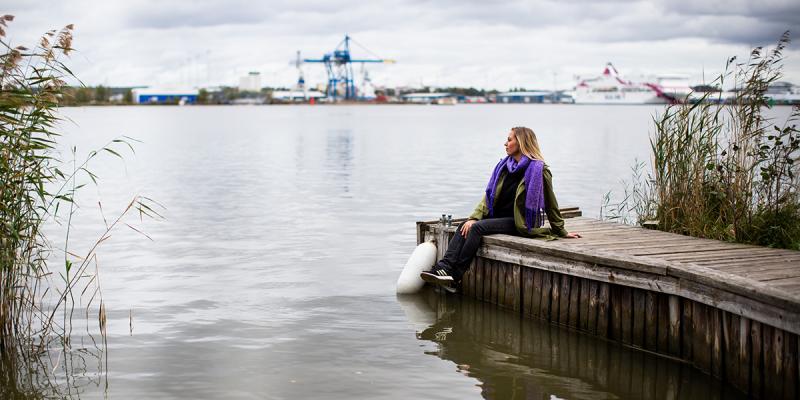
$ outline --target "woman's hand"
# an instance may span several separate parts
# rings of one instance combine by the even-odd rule
[[[581,238],[582,236],[578,233],[569,233],[564,237],[567,238],[573,239],[577,238]]]
[[[478,221],[471,219],[463,223],[460,229],[460,232],[464,238],[466,238],[468,234],[469,231],[474,223]]]

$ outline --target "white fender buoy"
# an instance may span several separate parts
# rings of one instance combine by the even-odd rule
[[[425,282],[420,277],[420,273],[434,266],[436,260],[436,247],[434,243],[430,242],[424,242],[417,246],[406,263],[397,281],[397,294],[409,294],[418,292],[423,287]]]

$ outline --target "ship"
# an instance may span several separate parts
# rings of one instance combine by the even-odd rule
[[[582,80],[577,84],[572,95],[576,104],[661,104],[674,102],[674,98],[663,91],[659,84],[651,83],[639,83],[622,79],[616,69],[611,63],[608,63],[600,76]]]

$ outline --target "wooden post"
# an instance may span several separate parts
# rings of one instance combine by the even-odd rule
[[[688,300],[682,299],[681,304],[682,317],[680,322],[681,330],[681,357],[685,360],[693,360],[692,355],[693,321],[692,323],[693,314],[692,301]]]
[[[799,382],[798,375],[798,336],[790,333],[785,333],[784,336],[784,394],[783,399],[797,399],[798,395],[798,386]]]
[[[617,341],[622,341],[622,322],[621,324],[622,315],[621,287],[614,285],[610,285],[610,299],[611,311],[609,328],[610,338]]]
[[[710,317],[709,320],[709,328],[711,343],[711,375],[719,379],[723,378],[722,371],[723,367],[722,358],[723,357],[722,348],[721,310],[714,308],[709,308]]]
[[[561,275],[560,280],[561,284],[559,298],[559,317],[558,322],[563,325],[569,325],[569,305],[570,299],[571,277],[567,275]]]
[[[761,324],[756,321],[752,321],[750,325],[749,335],[750,335],[751,352],[750,363],[747,367],[750,371],[750,384],[749,393],[758,398],[763,398],[764,367],[763,356],[763,347],[761,331]]]
[[[645,294],[645,305],[644,309],[645,323],[644,331],[645,336],[644,347],[649,350],[653,351],[657,351],[657,332],[658,310],[658,302],[657,304],[658,294],[648,291]]]
[[[559,319],[560,296],[561,282],[562,274],[555,273],[551,273],[552,277],[551,303],[550,308],[550,321],[558,323]]]
[[[528,317],[534,317],[537,315],[533,310],[533,298],[534,284],[533,284],[535,272],[537,270],[530,268],[521,268],[522,279],[522,290],[521,294],[522,308],[522,315]]]
[[[587,318],[588,322],[587,331],[592,334],[597,334],[598,311],[599,293],[598,283],[593,280],[587,280],[588,284],[589,291],[588,295],[589,299],[588,310],[588,316]]]
[[[541,271],[542,273],[541,307],[540,312],[540,316],[548,321],[552,321],[552,316],[551,305],[553,293],[552,289],[553,285],[554,274],[548,271]]]
[[[620,287],[621,317],[621,338],[623,343],[628,344],[632,344],[632,325],[633,321],[632,296],[632,289],[629,287]]]
[[[710,373],[710,344],[708,340],[707,329],[707,307],[697,302],[691,302],[692,312],[692,344],[694,365],[706,373]]]
[[[509,272],[507,275],[507,282],[509,286],[506,291],[506,304],[512,309],[520,312],[522,303],[522,287],[520,265],[512,264]]]
[[[603,337],[608,337],[609,333],[610,305],[610,285],[607,283],[598,283],[597,312],[597,334]]]
[[[632,344],[643,349],[644,346],[646,310],[645,294],[643,290],[633,289],[632,292],[633,303],[632,314],[633,318],[632,325]]]
[[[506,302],[506,297],[507,281],[506,276],[510,269],[510,265],[506,263],[502,262],[495,262],[498,270],[497,275],[497,304],[505,309],[507,306]]]
[[[543,295],[543,279],[544,271],[537,269],[532,269],[533,277],[533,287],[532,291],[530,295],[531,299],[531,311],[534,317],[545,318],[541,308],[542,301]]]
[[[582,279],[578,277],[570,277],[570,296],[569,307],[568,326],[575,328],[579,328],[580,306],[580,282]]]

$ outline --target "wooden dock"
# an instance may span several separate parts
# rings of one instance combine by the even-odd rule
[[[538,318],[637,348],[682,360],[754,397],[800,399],[800,252],[721,242],[684,236],[582,217],[577,209],[563,209],[567,231],[582,233],[583,239],[546,241],[503,235],[487,236],[462,284],[462,294],[518,311],[522,317]],[[417,242],[434,240],[441,258],[456,228],[433,221],[417,223]]]

